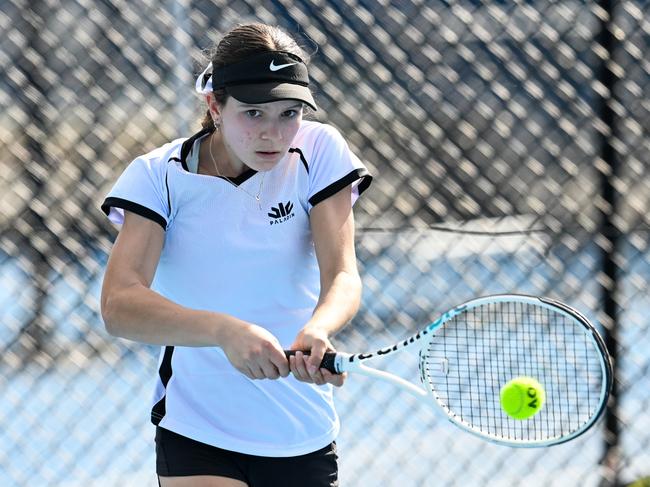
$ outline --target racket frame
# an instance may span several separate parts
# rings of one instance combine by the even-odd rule
[[[573,308],[561,302],[549,298],[520,294],[498,294],[473,299],[455,307],[446,312],[422,330],[408,338],[389,347],[380,349],[372,353],[363,353],[351,354],[339,352],[326,354],[322,366],[335,373],[353,372],[387,381],[407,391],[417,398],[431,404],[431,396],[435,400],[436,406],[444,412],[448,420],[465,431],[493,443],[521,448],[544,447],[567,442],[583,434],[595,424],[605,409],[613,380],[613,375],[611,359],[603,340],[595,328],[585,316]],[[476,430],[469,424],[462,421],[440,403],[431,387],[420,387],[394,374],[368,366],[366,362],[387,355],[414,348],[420,348],[419,360],[420,378],[423,385],[425,380],[422,362],[422,350],[428,343],[433,333],[455,317],[471,309],[490,303],[509,302],[515,301],[540,306],[565,314],[583,326],[586,333],[599,353],[601,370],[603,375],[599,396],[599,408],[581,427],[569,434],[543,440],[526,440],[508,439]]]

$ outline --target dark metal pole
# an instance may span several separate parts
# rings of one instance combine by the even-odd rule
[[[600,117],[605,126],[609,129],[609,133],[602,134],[601,157],[605,167],[601,171],[600,189],[603,202],[600,212],[600,232],[603,243],[601,258],[603,279],[601,283],[601,298],[603,309],[604,340],[613,360],[614,372],[613,388],[605,414],[605,442],[603,455],[600,462],[604,472],[601,487],[615,487],[619,486],[620,450],[619,440],[620,426],[618,415],[618,393],[617,366],[619,315],[619,306],[617,300],[619,285],[619,270],[616,260],[621,241],[621,231],[616,227],[615,219],[618,212],[619,194],[614,183],[620,172],[620,163],[613,144],[618,132],[615,113],[613,107],[617,78],[612,68],[616,46],[616,40],[612,31],[614,26],[614,0],[600,0],[598,4],[606,15],[602,17],[601,26],[597,41],[607,54],[598,73],[598,80],[605,89],[605,95],[601,98]]]

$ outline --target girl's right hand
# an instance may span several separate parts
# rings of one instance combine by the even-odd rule
[[[230,328],[221,346],[228,359],[235,368],[251,379],[275,379],[288,376],[290,372],[288,360],[278,340],[268,330],[253,324],[244,324]]]

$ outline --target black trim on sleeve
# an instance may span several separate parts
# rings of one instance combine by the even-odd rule
[[[157,223],[166,231],[167,223],[164,217],[152,210],[146,207],[128,200],[121,199],[121,198],[110,197],[105,199],[104,203],[101,206],[102,211],[107,215],[109,215],[111,207],[120,208],[142,216]]]
[[[172,358],[174,350],[174,346],[166,346],[163,358],[158,373],[163,386],[165,388],[165,392],[162,398],[152,407],[151,414],[151,422],[157,426],[164,417],[166,413],[166,387],[173,374],[172,365]]]
[[[290,153],[298,153],[307,173],[308,175],[309,173],[309,167],[307,162],[302,152],[299,148],[291,148],[287,151]]]
[[[308,200],[311,205],[314,206],[333,195],[337,193],[345,187],[362,178],[357,187],[359,195],[369,187],[372,181],[372,177],[365,168],[360,168],[354,170],[339,180],[331,184],[314,195]]]

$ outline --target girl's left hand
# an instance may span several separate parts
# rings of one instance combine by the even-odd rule
[[[342,386],[347,377],[347,373],[341,374],[334,374],[327,370],[319,367],[320,364],[326,351],[330,352],[335,351],[325,332],[303,328],[291,346],[291,350],[298,350],[295,355],[289,356],[289,361],[290,369],[296,379],[305,382],[321,385],[328,383],[338,387]],[[309,355],[302,354],[304,350],[309,350]]]

